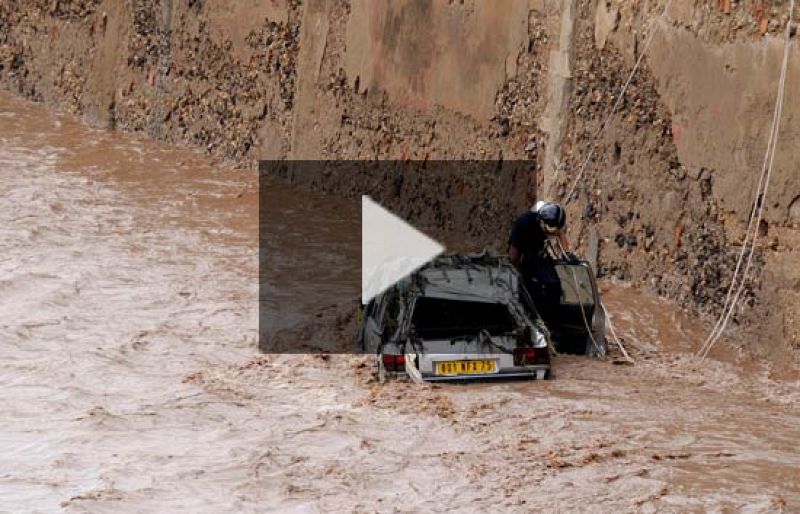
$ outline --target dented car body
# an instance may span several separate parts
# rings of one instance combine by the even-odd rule
[[[358,340],[360,351],[378,354],[381,375],[397,375],[417,371],[423,380],[432,381],[502,378],[546,378],[550,369],[550,352],[546,330],[521,284],[519,274],[506,258],[481,254],[469,256],[445,256],[437,258],[377,297],[366,306]]]

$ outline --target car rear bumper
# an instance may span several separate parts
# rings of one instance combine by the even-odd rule
[[[437,375],[434,373],[422,373],[423,380],[430,382],[452,382],[475,381],[502,380],[525,379],[537,379],[541,380],[547,378],[550,369],[550,365],[535,365],[502,369],[495,373],[480,374],[450,375]]]
[[[507,353],[466,353],[444,354],[425,353],[417,354],[416,365],[423,379],[427,381],[455,381],[508,379],[521,378],[532,378],[545,379],[550,368],[549,357],[546,362],[539,362],[521,365],[515,363],[513,354]],[[450,361],[486,361],[489,360],[494,361],[494,371],[483,373],[439,374],[437,364]]]
[[[519,379],[544,379],[548,377],[551,367],[548,355],[546,361],[527,364],[515,364],[513,354],[468,353],[454,354],[438,354],[424,353],[413,356],[413,365],[422,380],[432,382],[449,382],[482,381]],[[493,371],[465,370],[446,373],[437,365],[469,361],[493,361]],[[398,377],[407,376],[407,369],[386,369],[384,361],[379,360],[380,373],[386,377]],[[410,356],[406,354],[405,359],[406,367]]]

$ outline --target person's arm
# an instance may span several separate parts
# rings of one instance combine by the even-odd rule
[[[563,252],[565,258],[567,262],[574,263],[580,261],[579,257],[570,251],[570,247],[569,242],[566,236],[565,230],[559,231],[558,238],[559,244]]]
[[[522,253],[521,249],[525,247],[523,238],[525,237],[525,227],[521,217],[516,219],[512,226],[512,227],[508,242],[508,253],[510,261],[519,270],[522,258]]]
[[[517,268],[519,268],[520,260],[520,252],[513,244],[509,244],[509,248],[508,251],[510,260],[513,265]]]
[[[566,230],[564,229],[559,232],[558,237],[559,243],[561,246],[564,252],[568,252],[570,251],[570,247],[569,242],[566,236]]]

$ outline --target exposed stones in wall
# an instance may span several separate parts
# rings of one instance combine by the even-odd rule
[[[33,30],[29,25],[22,23],[25,18],[25,14],[18,3],[12,2],[0,2],[0,72],[4,88],[18,93],[24,96],[39,101],[43,99],[34,85],[26,83],[30,73],[26,63],[26,58],[30,52],[26,47],[25,41],[31,34]],[[33,6],[30,11],[36,12],[41,11],[41,7]]]
[[[100,0],[39,0],[38,3],[42,10],[47,10],[54,18],[68,20],[78,20],[86,17],[94,13],[101,2]]]
[[[777,34],[785,30],[788,19],[789,0],[696,0],[692,2],[675,2],[675,7],[670,11],[671,18],[683,27],[707,42],[716,44],[729,43],[739,40],[753,40],[766,35]],[[796,22],[798,13],[794,13]]]
[[[712,194],[714,171],[690,172],[680,162],[673,138],[671,117],[656,88],[654,79],[646,61],[633,78],[617,112],[596,141],[594,136],[610,111],[631,69],[631,61],[617,45],[618,38],[604,40],[603,50],[597,48],[594,28],[595,10],[585,3],[580,7],[575,34],[574,89],[570,105],[570,118],[562,152],[564,167],[552,193],[563,199],[592,145],[596,143],[595,155],[588,165],[583,180],[573,195],[569,211],[575,227],[573,237],[585,248],[594,229],[599,236],[599,273],[641,284],[683,304],[716,314],[720,311],[738,253],[725,228],[725,215],[717,206]],[[756,297],[752,286],[743,293],[745,305],[752,306]],[[761,259],[757,258],[755,276],[760,276]]]
[[[496,114],[493,118],[499,135],[506,136],[513,132],[527,134],[522,149],[524,156],[537,162],[537,171],[541,172],[544,147],[544,139],[539,128],[541,114],[545,108],[545,93],[548,69],[546,65],[553,37],[548,31],[546,23],[540,13],[531,10],[528,15],[528,39],[526,47],[517,57],[516,74],[502,85],[495,98]]]
[[[280,98],[287,110],[293,108],[296,76],[296,62],[298,50],[299,32],[299,24],[295,22],[287,24],[278,22],[268,21],[260,31],[251,33],[247,38],[248,45],[255,51],[257,55],[262,54],[267,57],[262,61],[257,58],[257,65],[262,65],[277,75],[280,88]]]
[[[210,153],[238,161],[247,159],[252,149],[259,144],[257,132],[264,120],[269,118],[286,124],[292,106],[298,29],[297,22],[283,23],[267,20],[247,36],[248,44],[255,50],[249,62],[240,62],[231,58],[229,45],[221,46],[214,41],[202,16],[184,12],[179,15],[172,40],[172,59],[163,90],[158,95],[167,107],[163,118],[153,122],[166,124],[169,139],[201,147]]]
[[[283,128],[276,132],[287,142],[295,87],[299,28],[299,3],[289,2],[288,21],[263,20],[246,38],[253,51],[246,63],[231,55],[230,41],[219,42],[210,35],[206,7],[198,1],[136,0],[129,3],[130,10],[117,13],[124,28],[115,36],[127,38],[121,52],[110,59],[111,65],[103,67],[96,62],[101,38],[109,21],[101,1],[62,1],[56,2],[13,2],[0,4],[0,84],[29,98],[47,101],[66,111],[108,118],[95,121],[128,130],[145,132],[159,138],[200,147],[215,156],[243,163],[258,157],[252,153],[261,144],[259,130],[268,120]],[[98,85],[112,90],[87,89],[87,72],[110,77],[106,84]],[[86,111],[87,102],[99,97],[106,98],[107,109],[92,113]]]
[[[158,63],[149,59],[144,81],[133,79],[128,89],[123,91],[123,103],[117,114],[118,124],[126,128],[151,132],[158,126],[166,139],[201,147],[211,154],[240,162],[253,158],[250,152],[260,144],[258,130],[267,119],[286,126],[293,101],[298,36],[297,7],[292,11],[289,22],[278,22],[266,19],[247,35],[246,42],[253,51],[246,63],[231,56],[231,44],[229,40],[220,43],[212,37],[205,13],[198,4],[191,4],[188,9],[179,9],[172,22],[172,28],[161,27],[154,32],[169,33],[168,48],[159,52],[152,36],[147,46],[150,55],[157,54],[168,57],[168,61],[161,64],[164,69],[159,77]],[[163,108],[154,109],[157,101]],[[150,35],[155,30],[148,28]]]
[[[765,36],[782,34],[788,21],[789,0],[677,0],[670,2],[667,17],[670,21],[710,45],[718,46],[735,42],[752,42],[760,40]],[[663,11],[666,1],[648,2],[635,2],[627,0],[597,0],[596,5],[596,40],[598,48],[603,48],[606,38],[612,39],[628,58],[638,51],[650,22]],[[795,12],[795,24],[800,12]]]
[[[132,30],[128,41],[127,58],[128,66],[135,69],[144,69],[148,64],[152,66],[158,63],[159,57],[159,2],[155,0],[133,0],[132,5]]]
[[[53,83],[54,93],[63,99],[62,108],[69,112],[77,114],[81,112],[81,101],[83,96],[86,76],[82,71],[80,59],[72,59],[63,63],[56,71],[56,75]]]

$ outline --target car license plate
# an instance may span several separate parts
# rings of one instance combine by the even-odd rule
[[[438,361],[436,371],[438,376],[439,375],[483,374],[496,372],[496,360],[470,360],[448,361]]]

